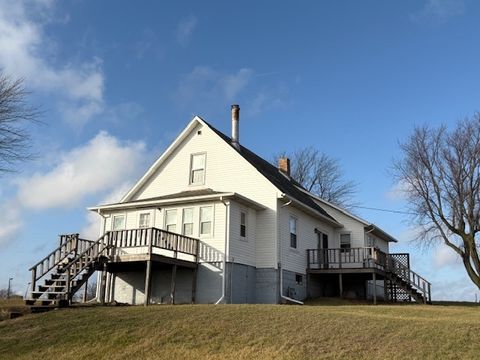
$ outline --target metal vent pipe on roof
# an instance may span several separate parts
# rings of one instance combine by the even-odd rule
[[[240,109],[239,105],[235,104],[231,106],[231,112],[232,128],[231,141],[232,145],[236,147],[238,150],[239,146],[239,117]]]

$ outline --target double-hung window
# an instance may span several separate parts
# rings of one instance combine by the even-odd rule
[[[213,208],[211,207],[201,207],[200,210],[200,235],[208,235],[212,233],[213,215]]]
[[[344,234],[340,234],[340,244],[341,252],[350,252],[351,244],[351,234],[349,233],[342,233]]]
[[[146,228],[150,227],[150,213],[140,213],[139,218],[139,228]]]
[[[116,231],[125,229],[125,216],[123,215],[114,215],[113,218],[112,230]]]
[[[184,210],[183,208],[182,226],[182,230],[184,235],[189,236],[193,235],[193,208],[185,208]]]
[[[291,216],[289,221],[290,235],[290,247],[295,248],[297,248],[297,220],[295,217]]]
[[[177,216],[177,211],[176,209],[172,209],[170,210],[166,210],[165,215],[165,227],[167,231],[172,232],[176,232]]]
[[[190,174],[190,178],[189,183],[192,185],[200,185],[204,184],[205,180],[205,172],[206,156],[205,152],[200,154],[191,154]]]

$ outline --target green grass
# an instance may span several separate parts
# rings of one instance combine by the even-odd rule
[[[340,306],[332,301],[324,305],[306,306],[244,305],[202,305],[134,307],[91,307],[64,309],[47,313],[27,315],[20,318],[0,322],[0,359],[31,359],[40,357],[47,359],[267,359],[306,359],[329,358],[382,359],[459,359],[479,358],[480,351],[480,307],[458,306],[384,305],[377,306],[344,304]]]

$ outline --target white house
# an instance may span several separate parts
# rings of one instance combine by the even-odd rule
[[[70,298],[88,279],[95,270],[101,270],[99,285],[99,300],[136,304],[163,303],[264,303],[301,302],[308,297],[329,296],[367,297],[403,300],[429,301],[430,284],[409,269],[408,254],[389,254],[389,243],[397,241],[378,227],[351,214],[309,193],[290,177],[289,159],[280,159],[278,168],[241,145],[239,134],[239,106],[232,105],[232,136],[228,137],[196,115],[174,141],[119,203],[100,205],[88,209],[98,213],[102,220],[100,239],[94,242],[80,239],[77,235],[65,236],[60,242],[58,258],[70,259],[69,265],[48,264],[44,270],[34,266],[32,299],[43,299]],[[38,292],[35,285],[42,277],[48,277],[48,271],[53,274]]]

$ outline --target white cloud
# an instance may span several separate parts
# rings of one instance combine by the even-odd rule
[[[51,170],[41,173],[36,173],[29,177],[19,180],[18,200],[23,207],[34,209],[43,209],[75,206],[87,196],[96,194],[116,188],[138,174],[139,169],[143,168],[145,156],[145,146],[143,142],[124,143],[105,132],[101,132],[85,145],[73,149],[59,156],[56,164]]]
[[[439,245],[435,252],[433,256],[433,262],[436,267],[452,266],[459,265],[463,266],[463,265],[459,256],[454,250],[445,245]]]
[[[444,21],[452,17],[462,15],[465,11],[465,4],[463,0],[427,0],[424,5],[422,9],[418,12],[410,16],[413,21],[420,22],[428,20]]]
[[[181,19],[181,20],[177,26],[175,34],[176,34],[176,38],[180,45],[184,46],[188,45],[189,42],[192,34],[197,24],[197,18],[193,15],[189,15],[188,17]]]
[[[388,191],[386,194],[387,199],[391,200],[392,201],[398,201],[405,200],[407,192],[408,192],[409,186],[406,182],[402,181],[399,181],[393,185]]]
[[[61,100],[63,113],[69,121],[81,126],[93,116],[102,112],[104,105],[104,77],[102,69],[102,61],[97,58],[78,64],[68,63],[55,65],[49,60],[53,42],[45,33],[45,25],[55,20],[51,14],[54,6],[54,1],[38,0],[33,2],[0,0],[0,53],[0,67],[8,74],[17,78],[25,78],[27,85],[35,89],[56,94]]]
[[[220,101],[232,101],[244,90],[249,83],[253,74],[253,70],[246,68],[242,68],[233,73],[227,73],[216,70],[208,66],[196,66],[193,70],[182,78],[178,87],[174,95],[175,100],[180,104],[191,103],[203,104],[208,103],[217,103]]]
[[[0,218],[0,247],[14,240],[14,238],[17,233],[21,228],[23,224],[20,214],[20,210],[17,203],[11,200],[10,201],[4,202],[0,205],[0,212],[2,215]]]

